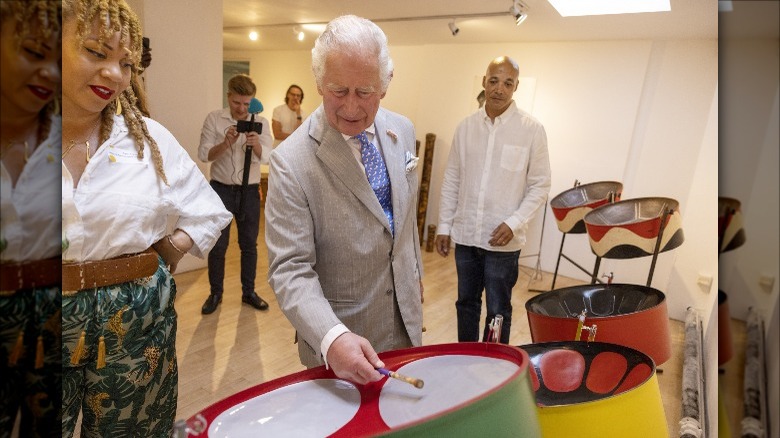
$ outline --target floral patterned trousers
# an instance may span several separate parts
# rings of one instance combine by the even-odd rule
[[[62,371],[61,362],[61,292],[58,286],[13,291],[0,296],[0,377],[0,437],[10,436],[17,414],[21,407],[20,437],[60,437],[60,411]]]
[[[154,275],[116,285],[84,290],[62,297],[62,353],[63,375],[62,400],[62,437],[73,436],[79,412],[82,413],[81,437],[170,437],[176,411],[178,374],[175,346],[176,330],[176,313],[174,307],[176,288],[173,278],[160,258],[158,269]]]

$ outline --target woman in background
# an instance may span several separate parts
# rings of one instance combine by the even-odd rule
[[[123,0],[63,0],[62,68],[63,72],[62,98],[63,118],[62,179],[63,287],[62,312],[63,407],[62,436],[72,436],[80,410],[83,416],[81,436],[120,436],[167,437],[171,431],[176,411],[177,389],[175,287],[172,275],[185,252],[202,258],[216,241],[231,217],[192,160],[170,132],[153,120],[143,116],[131,83],[139,72],[143,37],[137,17]],[[173,232],[168,234],[169,217],[173,223]]]
[[[0,230],[0,377],[0,436],[9,436],[21,410],[19,437],[60,436],[61,366],[60,259],[61,245],[59,195],[61,128],[59,110],[61,45],[60,36],[60,1],[4,1],[0,2]]]

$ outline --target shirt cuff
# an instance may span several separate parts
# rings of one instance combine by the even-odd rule
[[[330,347],[333,342],[341,335],[350,331],[344,324],[338,324],[330,329],[322,339],[320,348],[323,358],[326,369],[329,367],[327,360],[327,354]]]

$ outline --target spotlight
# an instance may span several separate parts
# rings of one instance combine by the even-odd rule
[[[528,7],[519,0],[514,0],[512,5],[509,10],[512,15],[515,19],[516,25],[520,25],[527,17],[527,11]]]
[[[255,31],[251,31],[248,36],[250,40],[254,41],[258,40],[258,33]]]
[[[455,23],[454,20],[450,22],[449,22],[448,26],[453,36],[455,36],[459,33],[459,29]]]
[[[299,41],[303,41],[305,36],[304,32],[298,27],[297,26],[293,28],[293,33],[296,34],[297,38]]]

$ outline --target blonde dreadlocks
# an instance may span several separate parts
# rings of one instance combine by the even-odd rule
[[[116,32],[120,32],[120,43],[129,48],[133,65],[130,82],[137,80],[137,76],[140,72],[140,61],[142,50],[142,31],[137,17],[124,0],[63,0],[63,20],[76,20],[79,45],[83,43],[97,17],[100,24],[98,43],[102,43],[112,37]],[[116,111],[117,101],[121,103],[122,113],[129,130],[135,141],[139,159],[144,158],[144,143],[148,142],[157,173],[167,186],[168,182],[163,167],[162,155],[156,142],[149,133],[143,119],[144,115],[140,108],[146,108],[145,95],[136,95],[132,86],[128,86],[123,92],[118,95],[116,100],[103,109],[101,116],[100,143],[106,141],[113,127],[113,118]]]

